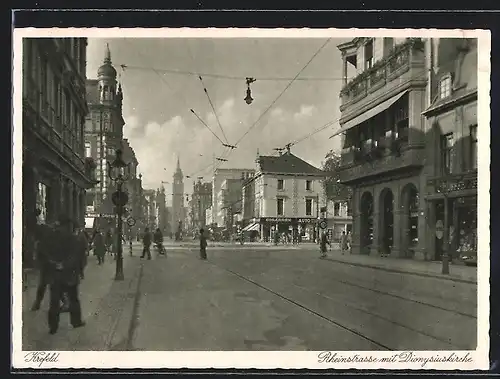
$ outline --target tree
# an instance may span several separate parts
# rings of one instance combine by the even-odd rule
[[[350,200],[352,196],[352,188],[347,186],[340,183],[340,171],[339,169],[341,161],[341,156],[337,153],[331,150],[325,155],[325,160],[322,165],[322,169],[327,175],[323,182],[323,186],[325,191],[326,196],[328,200]]]

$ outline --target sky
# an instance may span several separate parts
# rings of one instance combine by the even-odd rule
[[[227,158],[227,162],[217,162],[217,168],[255,168],[255,155],[275,155],[274,149],[303,138],[328,123],[332,125],[291,147],[292,153],[319,168],[329,150],[339,148],[339,137],[328,139],[338,127],[342,61],[337,45],[346,39],[331,39],[292,83],[293,79],[328,39],[324,38],[279,39],[275,38],[148,38],[98,39],[90,38],[87,51],[87,78],[97,78],[97,70],[103,61],[106,43],[110,46],[112,62],[117,70],[124,91],[123,112],[125,121],[124,134],[135,151],[143,178],[143,188],[159,188],[163,183],[169,194],[178,156],[184,174],[192,177],[184,180],[186,194],[192,192],[192,180],[199,176],[210,182],[213,171],[213,156]],[[244,100],[246,93],[245,77],[252,77],[257,80],[251,84],[253,103],[248,106]],[[202,82],[196,74],[190,75],[168,72],[164,70],[201,73]],[[226,143],[238,146],[230,152],[213,134]],[[222,131],[211,107],[210,100],[222,127]],[[196,117],[198,116],[209,126],[213,133]],[[302,78],[316,78],[322,80],[299,80]],[[224,76],[224,78],[207,76],[206,74]],[[282,96],[276,99],[289,84]]]

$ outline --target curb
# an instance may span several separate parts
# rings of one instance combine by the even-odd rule
[[[125,351],[130,350],[132,340],[135,329],[135,320],[139,303],[140,293],[140,289],[143,273],[143,264],[141,263],[134,274],[134,278],[130,281],[128,289],[124,294],[123,302],[123,306],[118,314],[109,334],[107,336],[106,342],[103,350],[108,351]]]
[[[378,270],[397,273],[406,274],[424,277],[428,277],[443,280],[453,281],[458,282],[477,285],[477,281],[466,279],[454,277],[446,276],[439,276],[439,274],[434,274],[422,272],[405,270],[401,269],[391,268],[368,264],[355,262],[350,262],[338,259],[328,257],[323,259],[330,261],[358,267],[365,267]]]

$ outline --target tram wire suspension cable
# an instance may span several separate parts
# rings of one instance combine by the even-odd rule
[[[229,142],[221,124],[220,120],[217,114],[216,110],[208,92],[201,76],[198,76],[204,91],[206,95],[212,109],[214,115],[221,131],[224,138],[226,142],[227,145]]]

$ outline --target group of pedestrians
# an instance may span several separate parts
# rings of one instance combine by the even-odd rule
[[[39,270],[39,282],[37,288],[35,300],[32,307],[33,312],[39,310],[47,289],[49,287],[50,301],[48,318],[49,334],[55,334],[59,328],[60,313],[69,311],[71,324],[75,329],[84,326],[78,292],[80,280],[84,278],[84,272],[87,261],[88,240],[82,228],[64,215],[60,215],[57,221],[51,224],[37,224],[35,231],[35,257]]]

